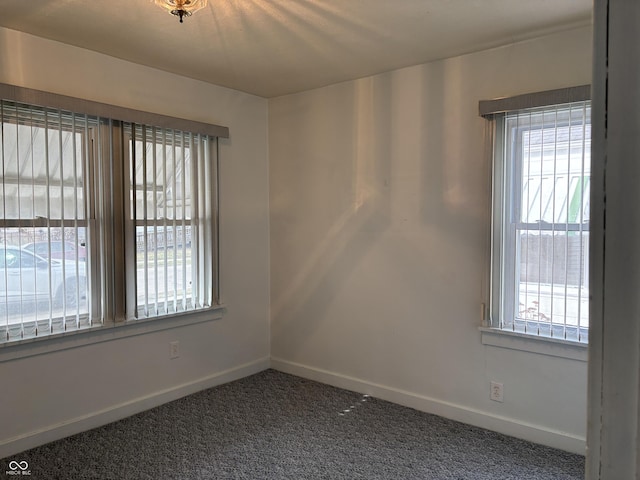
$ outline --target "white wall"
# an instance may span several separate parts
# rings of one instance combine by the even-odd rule
[[[243,376],[269,366],[269,282],[267,101],[261,98],[185,78],[55,42],[0,28],[0,82],[230,127],[230,138],[220,140],[221,186],[221,268],[222,299],[229,309],[221,319],[137,336],[13,360],[6,360],[17,351],[15,347],[0,349],[0,458],[38,444],[106,422],[202,388]],[[169,342],[180,340],[180,359],[169,360]],[[65,347],[76,345],[79,336],[57,342]],[[39,349],[41,343],[18,348],[22,354]]]
[[[573,451],[583,452],[586,424],[587,362],[482,344],[480,330],[480,305],[486,298],[486,273],[490,211],[489,163],[485,155],[484,122],[477,114],[479,100],[591,83],[591,28],[584,28],[512,45],[269,100],[272,367],[375,395],[414,407]],[[504,404],[489,401],[489,383],[492,379],[504,383]]]

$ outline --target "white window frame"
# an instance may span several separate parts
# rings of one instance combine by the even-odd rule
[[[564,335],[558,335],[551,326],[548,332],[543,328],[532,329],[516,328],[515,308],[508,309],[510,297],[512,308],[515,288],[515,268],[509,269],[509,257],[512,265],[518,261],[515,257],[516,232],[509,236],[507,231],[515,228],[511,219],[514,193],[509,190],[510,183],[506,177],[512,174],[506,166],[505,137],[505,118],[507,114],[589,101],[590,95],[590,86],[582,86],[480,102],[480,114],[489,121],[492,146],[486,151],[491,152],[492,172],[492,209],[491,256],[488,282],[490,286],[488,302],[489,307],[488,318],[482,328],[483,344],[519,349],[582,360],[586,360],[586,344],[588,340],[588,330],[582,330],[578,327],[576,336],[566,335],[567,329],[563,330]],[[557,349],[554,345],[562,344],[564,348]],[[550,345],[540,347],[540,341]],[[588,232],[588,223],[583,228]]]
[[[124,195],[124,211],[130,212],[125,221],[125,248],[127,264],[142,261],[147,272],[151,271],[151,275],[141,274],[131,269],[127,270],[126,319],[139,319],[206,309],[217,303],[218,293],[213,287],[218,284],[215,249],[218,228],[217,221],[217,139],[202,135],[135,124],[125,124],[123,129],[124,139],[124,177],[133,179]],[[171,192],[183,192],[180,207],[173,203],[170,209],[165,202],[159,210],[157,202],[148,202],[143,199],[153,191],[159,191],[157,183],[168,183],[169,195],[160,191],[160,198],[171,201]],[[149,262],[150,238],[165,244],[162,252],[175,254],[172,262],[159,263],[157,255]],[[152,294],[154,290],[163,291],[169,284],[159,285],[156,281],[158,272],[179,279],[160,301]],[[191,262],[187,254],[186,243],[190,244],[189,252],[195,252],[196,262]],[[133,146],[136,142],[146,145],[140,152]],[[138,232],[141,228],[147,232],[138,241]],[[182,294],[174,290],[180,285],[184,286]],[[191,294],[186,291],[186,285],[191,285]],[[154,178],[147,182],[151,170]],[[185,204],[189,199],[189,209]]]
[[[220,300],[218,229],[218,161],[217,138],[228,138],[229,128],[129,109],[4,84],[0,84],[0,100],[78,114],[93,119],[91,128],[86,128],[91,170],[86,176],[86,188],[90,190],[90,216],[84,221],[93,227],[87,247],[93,256],[88,294],[93,300],[90,324],[77,328],[18,339],[0,341],[0,361],[43,353],[73,346],[92,343],[220,318],[225,307]],[[126,160],[128,148],[122,121],[133,124],[152,125],[156,128],[174,130],[207,139],[205,153],[199,144],[198,161],[205,159],[209,162],[207,170],[211,175],[209,185],[202,183],[193,186],[207,191],[201,196],[199,207],[207,216],[197,218],[199,241],[208,240],[203,259],[197,262],[198,276],[204,272],[205,283],[198,285],[199,303],[192,308],[181,311],[158,312],[154,315],[140,315],[137,308],[127,308],[135,291],[135,282],[131,283],[131,277],[136,275],[135,254],[132,260],[126,250],[135,239],[130,238],[132,221],[128,216],[125,207],[129,192]],[[32,219],[30,227],[48,221]],[[0,220],[2,226],[10,225],[12,221]],[[70,344],[63,339],[73,336]],[[29,343],[29,349],[20,346]],[[80,338],[73,334],[83,334]],[[118,327],[117,333],[112,329]]]
[[[38,275],[39,280],[48,273],[48,294],[40,290],[29,295],[27,299],[3,297],[0,308],[1,320],[17,309],[20,315],[13,314],[9,322],[0,322],[0,342],[22,341],[22,336],[33,337],[38,331],[43,336],[89,328],[102,323],[94,304],[87,301],[88,312],[78,301],[91,296],[84,293],[100,290],[100,276],[96,274],[99,263],[90,255],[87,262],[76,261],[75,256],[64,259],[66,252],[54,263],[47,260],[53,254],[51,231],[59,229],[59,233],[72,232],[77,240],[79,230],[87,242],[91,241],[95,225],[95,199],[92,186],[94,182],[89,166],[93,161],[93,136],[97,123],[93,117],[3,100],[0,106],[2,121],[2,144],[0,181],[8,199],[15,195],[14,205],[8,209],[3,201],[0,216],[0,227],[4,233],[14,230],[9,240],[3,236],[0,247],[15,250],[27,246],[23,238],[32,234],[35,241],[37,231],[45,232],[47,251],[32,252],[27,247],[22,255],[33,253],[45,267]],[[42,179],[42,171],[35,171],[37,160],[36,150],[48,157],[41,166],[47,175]],[[10,284],[24,280],[22,274],[7,279],[7,270],[3,268],[3,280],[8,289]],[[28,199],[34,197],[36,189],[44,195],[44,201],[38,206]],[[70,292],[59,298],[58,290]],[[15,150],[4,150],[13,142]],[[68,304],[67,295],[74,300],[74,304]],[[24,305],[32,305],[33,309],[23,310]],[[72,197],[64,194],[69,190],[73,191]],[[61,195],[58,201],[52,201],[57,194]],[[15,169],[15,175],[5,173]],[[68,243],[64,234],[61,242]],[[77,279],[85,279],[81,286]]]

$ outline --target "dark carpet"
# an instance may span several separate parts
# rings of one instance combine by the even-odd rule
[[[348,479],[527,480],[576,480],[584,478],[584,457],[548,448],[383,401],[271,370],[200,392],[117,422],[30,450],[0,461],[0,478],[26,478],[14,476],[1,477],[9,471],[10,462],[28,462],[32,479],[297,479]]]

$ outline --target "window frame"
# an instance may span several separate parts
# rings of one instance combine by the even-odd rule
[[[507,114],[523,111],[548,108],[590,100],[590,85],[584,85],[579,87],[574,87],[479,102],[479,112],[488,122],[490,132],[488,136],[491,144],[487,147],[488,162],[491,166],[491,180],[492,184],[490,244],[487,277],[488,291],[486,291],[488,311],[482,326],[482,342],[487,345],[526,350],[538,353],[555,352],[560,344],[560,349],[568,353],[567,358],[587,360],[583,354],[573,352],[575,346],[582,351],[587,344],[585,338],[581,341],[544,335],[534,332],[522,331],[502,328],[504,312],[514,312],[512,323],[516,323],[514,304],[515,300],[515,291],[510,294],[502,294],[515,289],[515,284],[503,274],[511,266],[510,271],[516,272],[517,255],[509,256],[509,249],[516,253],[517,245],[508,246],[509,226],[514,230],[513,235],[517,237],[518,227],[522,222],[514,197],[519,194],[513,190],[513,169],[507,168],[506,133],[505,123]],[[567,222],[555,222],[550,225],[567,225],[571,223],[567,217]],[[582,225],[581,231],[589,232],[589,223]],[[518,217],[518,221],[510,222],[514,215]],[[540,347],[541,342],[548,345]],[[588,270],[583,273],[588,276]],[[522,199],[519,204],[522,208]]]
[[[64,143],[62,139],[63,132],[69,133],[71,140],[71,154],[73,158],[73,170],[77,173],[81,171],[80,177],[74,175],[71,185],[75,190],[80,188],[82,192],[81,212],[79,216],[78,202],[74,206],[76,215],[66,216],[62,192],[59,215],[52,215],[47,201],[46,211],[38,212],[34,211],[32,218],[0,218],[0,229],[76,229],[81,228],[87,234],[91,225],[95,224],[95,198],[90,186],[93,180],[88,168],[94,157],[92,135],[97,123],[96,118],[80,113],[74,113],[18,102],[11,99],[2,98],[0,106],[4,139],[6,125],[10,125],[7,137],[13,137],[13,129],[15,125],[16,155],[20,155],[19,140],[19,127],[28,130],[31,142],[29,148],[33,149],[34,142],[33,131],[34,127],[42,131],[45,152],[49,152],[51,139],[58,138],[58,154],[62,163]],[[55,293],[50,284],[48,298],[34,291],[34,305],[41,300],[49,303],[46,309],[35,307],[36,316],[32,319],[20,319],[20,330],[37,330],[47,325],[52,330],[66,330],[76,323],[76,330],[94,327],[92,312],[70,311],[62,315],[53,309]],[[7,185],[15,186],[19,198],[21,188],[45,187],[47,194],[58,189],[63,190],[70,186],[66,179],[47,176],[45,182],[21,181],[18,161],[16,157],[17,176],[1,179],[4,192]],[[67,274],[69,266],[64,262],[56,275],[52,275],[53,268],[49,266],[49,282],[56,276],[62,275],[62,288],[66,290],[67,275],[75,275],[69,279],[85,278],[87,289],[99,288],[100,278],[94,274],[97,262],[89,262],[82,271],[76,261],[75,271]],[[16,247],[38,257],[43,255],[26,249],[27,244],[10,245],[4,242],[1,248]],[[11,337],[12,326],[8,323],[0,326],[0,334],[4,337]],[[2,340],[1,345],[22,341],[22,337]],[[8,313],[10,308],[7,296],[7,302],[0,313]],[[48,309],[50,314],[46,319],[37,314]],[[59,173],[62,178],[64,167],[60,162]],[[64,298],[62,304],[63,312],[68,309]],[[76,282],[76,295],[78,298],[81,291]],[[18,200],[18,217],[22,215]],[[48,258],[53,251],[49,244]],[[18,302],[22,309],[22,297]],[[48,171],[50,166],[47,160],[46,167]],[[3,157],[5,153],[3,144],[2,149]],[[58,333],[50,332],[47,336]],[[2,163],[4,169],[4,157]]]
[[[98,261],[101,268],[92,270],[92,277],[96,271],[99,276],[89,280],[90,295],[101,303],[102,313],[100,324],[74,330],[0,342],[0,362],[11,359],[129,336],[221,318],[225,307],[220,298],[219,265],[219,172],[218,138],[229,138],[229,128],[221,126],[129,109],[0,83],[0,100],[50,109],[55,109],[97,119],[97,125],[85,129],[89,134],[85,139],[93,170],[84,172],[88,189],[92,189],[90,207],[98,212],[87,212],[87,231],[93,222],[95,231],[88,241],[89,251],[102,252]],[[141,319],[126,315],[126,304],[130,287],[126,285],[126,278],[132,269],[130,264],[126,264],[125,237],[127,214],[123,207],[130,188],[123,163],[127,146],[124,136],[123,122],[153,125],[160,129],[172,129],[205,136],[213,140],[211,191],[211,226],[212,254],[210,259],[212,298],[210,305],[196,310],[159,315]],[[47,226],[47,219],[30,221],[29,226]],[[2,227],[16,222],[10,220],[1,220]],[[95,161],[100,155],[104,160],[100,162]],[[122,269],[115,265],[125,265]]]
[[[178,166],[176,152],[178,146],[174,143],[167,143],[167,135],[176,133],[150,126],[127,124],[122,127],[123,139],[124,178],[133,178],[134,189],[129,183],[122,196],[125,215],[125,250],[128,263],[136,261],[138,229],[152,227],[156,233],[158,228],[171,229],[174,242],[179,228],[183,233],[189,226],[191,234],[191,251],[195,250],[204,261],[192,264],[191,280],[197,280],[189,298],[183,297],[183,310],[177,309],[178,299],[165,302],[165,312],[156,316],[179,314],[197,310],[205,310],[219,303],[219,288],[217,247],[218,243],[218,166],[217,137],[208,138],[189,132],[179,132],[183,171],[180,184],[176,183]],[[147,195],[149,186],[145,180],[138,186],[138,174],[134,171],[136,159],[136,141],[155,146],[154,151],[150,157],[144,151],[142,155],[142,177],[148,175],[150,163],[154,169],[161,162],[161,158],[156,158],[158,146],[172,149],[173,182],[171,186],[176,190],[184,190],[182,196],[185,201],[185,192],[190,191],[190,216],[186,219],[186,207],[183,202],[180,218],[173,217],[168,219],[166,206],[161,217],[151,218],[148,214],[146,201],[144,201],[142,218],[137,213],[137,196]],[[148,314],[149,303],[137,303],[138,291],[138,273],[128,269],[126,280],[127,287],[125,316],[127,320],[131,320],[154,317]],[[188,148],[189,154],[190,181],[188,187],[184,168],[186,164],[185,152]],[[162,168],[165,183],[168,179],[165,164]],[[162,143],[152,142],[148,139],[162,137]],[[185,269],[182,273],[184,287],[187,278]],[[144,283],[146,298],[149,284]],[[148,236],[145,231],[144,236],[145,248]],[[177,136],[172,135],[173,142]],[[176,270],[174,261],[174,276]]]

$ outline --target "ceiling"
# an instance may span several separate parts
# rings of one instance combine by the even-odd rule
[[[100,52],[123,59],[268,98],[301,91],[434,60],[506,44],[548,33],[591,24],[592,0],[210,0],[206,8],[185,19],[183,24],[149,0],[0,0],[0,26]]]

